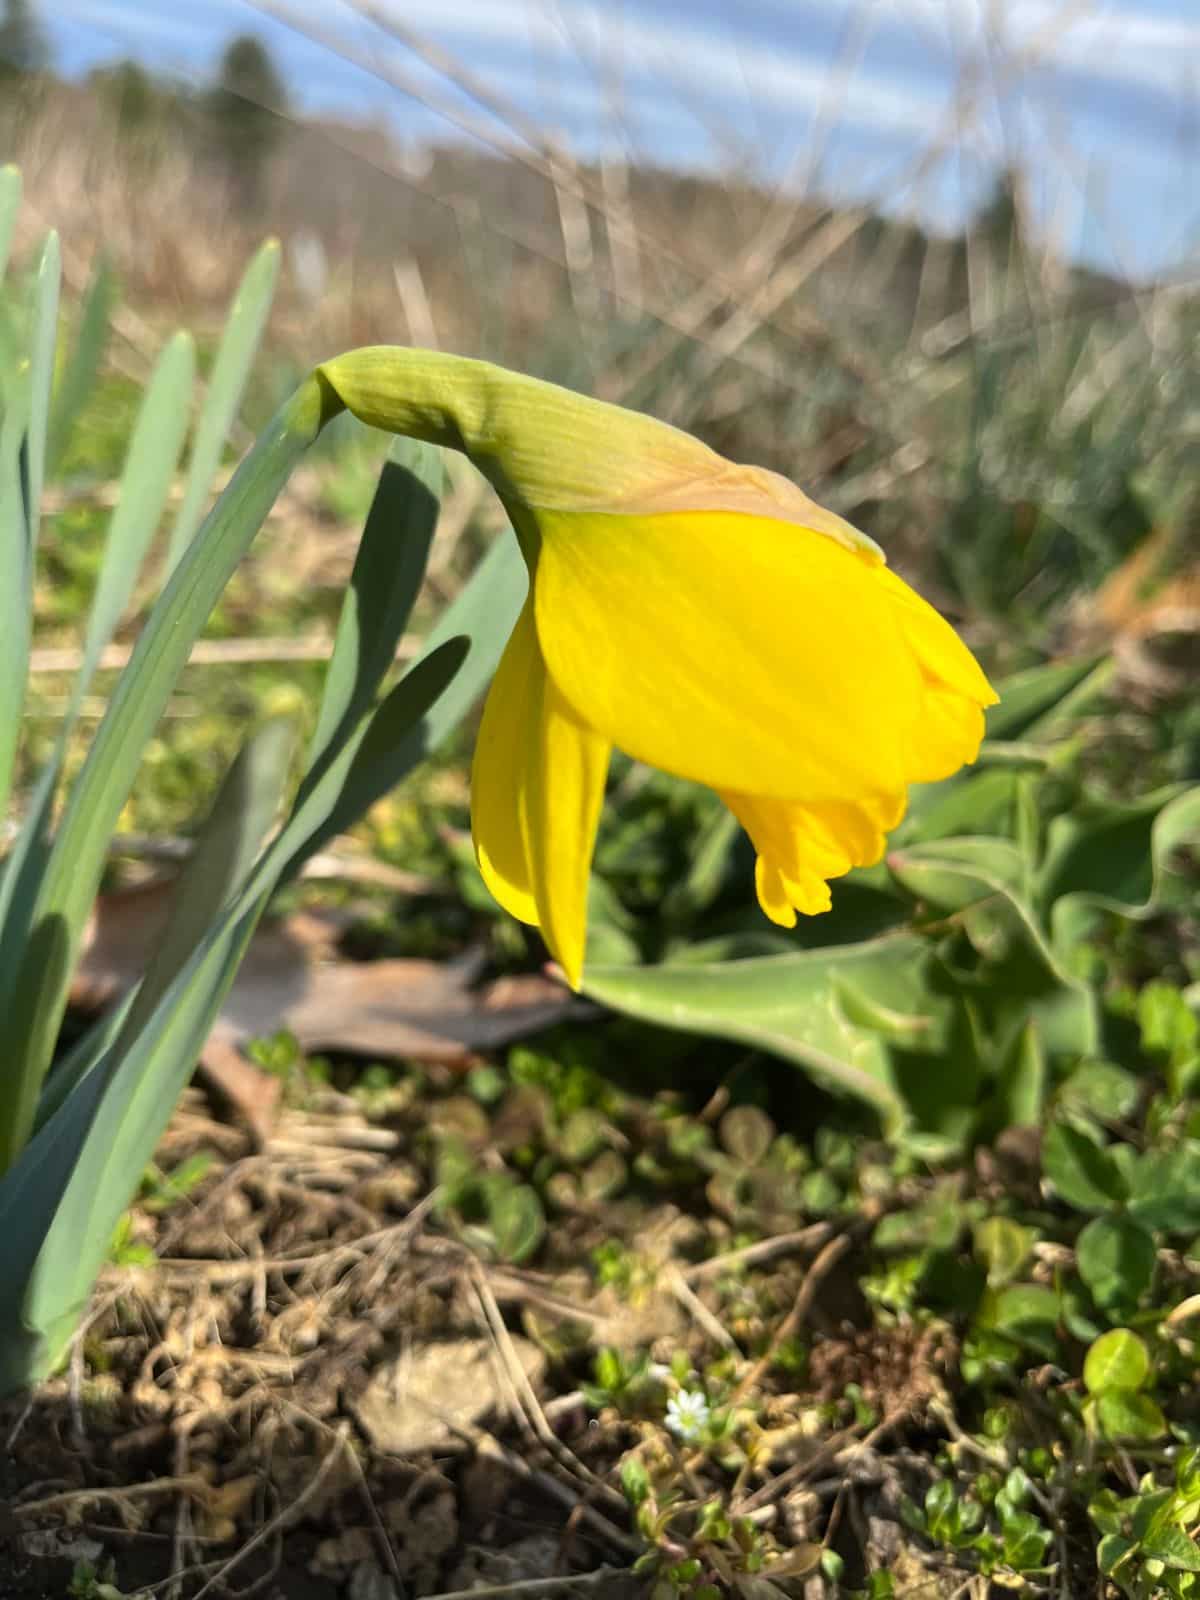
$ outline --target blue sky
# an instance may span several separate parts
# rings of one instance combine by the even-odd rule
[[[1039,216],[1070,254],[1138,276],[1166,270],[1195,272],[1200,243],[1200,0],[600,0],[104,0],[46,0],[41,10],[62,70],[75,73],[125,54],[193,82],[205,81],[230,34],[253,30],[270,46],[299,108],[387,121],[407,141],[462,137],[455,115],[506,139],[504,125],[370,21],[370,14],[390,16],[455,57],[486,89],[585,156],[609,151],[692,169],[748,169],[771,182],[804,182],[836,200],[869,200],[942,227],[955,227],[1005,159],[1020,160],[1032,178]],[[377,77],[401,76],[408,92]]]

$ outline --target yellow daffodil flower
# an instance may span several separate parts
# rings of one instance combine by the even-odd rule
[[[481,362],[424,351],[383,347],[355,352],[317,369],[337,400],[369,424],[463,450],[493,484],[513,522],[530,575],[530,591],[487,698],[472,771],[472,826],[480,868],[493,895],[516,917],[538,927],[574,987],[583,968],[590,863],[612,748],[715,789],[747,830],[757,853],[756,888],[764,913],[783,927],[830,907],[829,879],[877,861],[905,809],[908,784],[942,779],[978,755],[986,707],[998,698],[970,652],[936,611],[888,569],[873,542],[776,473],[727,461],[691,436],[653,419]]]

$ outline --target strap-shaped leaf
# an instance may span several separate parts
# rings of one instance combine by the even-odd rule
[[[25,1290],[0,1312],[0,1390],[27,1381],[55,1358],[76,1319],[105,1254],[114,1226],[184,1085],[213,1014],[254,922],[247,913],[218,927],[224,937],[211,938],[215,911],[235,895],[276,814],[287,775],[291,741],[287,728],[273,722],[250,741],[230,769],[190,863],[158,956],[110,1045],[41,1128],[0,1184],[0,1283]]]
[[[268,241],[257,253],[241,280],[219,345],[197,427],[180,507],[169,538],[167,574],[174,569],[199,527],[203,510],[265,326],[279,273],[280,251],[276,241]]]
[[[331,745],[370,708],[384,679],[394,663],[397,646],[411,615],[425,572],[429,549],[436,531],[445,474],[440,451],[418,441],[397,437],[392,443],[369,512],[344,601],[325,682],[318,720],[308,757],[309,771],[318,766]]]
[[[331,795],[323,819],[314,821],[283,875],[290,876],[306,857],[357,820],[375,801],[383,797],[447,737],[476,702],[493,675],[527,592],[527,573],[514,535],[506,529],[496,540],[466,586],[438,619],[413,670],[447,646],[461,653],[461,666],[425,715],[403,735],[394,736],[380,720],[366,728],[339,791]]]
[[[0,436],[0,813],[8,803],[20,731],[31,636],[34,562],[44,470],[51,389],[53,381],[61,267],[57,235],[49,235],[43,248],[34,284],[28,371],[5,370],[5,413]]]
[[[20,1303],[0,1312],[0,1393],[42,1374],[58,1359],[75,1324],[137,1175],[149,1160],[295,842],[279,836],[247,877],[248,866],[271,819],[287,767],[286,744],[269,728],[243,754],[224,786],[158,959],[130,1004],[119,1029],[72,1066],[72,1080],[64,1094],[53,1078],[46,1087],[56,1103],[0,1186],[0,1237],[0,1269],[0,1283],[27,1285]],[[391,742],[422,722],[468,649],[460,638],[435,648],[402,680],[339,756],[352,761],[368,730]],[[341,774],[335,760],[291,824],[297,838],[337,791]]]
[[[4,364],[4,408],[0,431],[0,815],[7,804],[20,735],[31,634],[33,553],[32,530],[27,513],[24,467],[28,406],[28,382]]]
[[[36,544],[42,491],[45,476],[57,339],[57,328],[61,282],[61,252],[57,233],[48,234],[42,250],[35,282],[30,349],[30,397],[25,472],[27,514],[31,553]]]
[[[186,433],[195,368],[194,344],[189,334],[180,332],[166,345],[157,362],[140,407],[120,481],[117,504],[110,521],[104,560],[89,616],[81,666],[77,676],[67,722],[72,723],[105,648],[123,614],[164,511]]]
[[[1029,668],[1011,676],[996,686],[1001,700],[986,712],[988,740],[1038,739],[1050,733],[1056,724],[1061,728],[1071,716],[1078,714],[1111,680],[1112,666],[1108,658],[1091,656]]]
[[[136,776],[144,746],[153,731],[196,638],[290,472],[320,431],[326,415],[324,390],[312,379],[286,404],[249,453],[180,562],[141,633],[130,662],[120,678],[64,812],[43,880],[8,1022],[12,1097],[0,1099],[0,1172],[11,1164],[32,1125],[37,1096],[53,1051],[82,932],[97,890],[112,832]]]
[[[54,396],[47,451],[47,471],[53,473],[66,449],[73,426],[94,390],[109,332],[110,319],[116,291],[114,276],[106,257],[100,255],[82,303],[79,327],[74,347],[63,371]]]
[[[7,269],[16,219],[20,205],[22,193],[22,180],[20,171],[15,165],[7,164],[0,168],[0,283],[3,282]]]

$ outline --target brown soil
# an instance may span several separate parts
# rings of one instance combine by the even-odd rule
[[[436,1223],[425,1171],[401,1148],[401,1136],[332,1093],[321,1107],[285,1113],[265,1150],[215,1116],[198,1091],[187,1094],[159,1153],[166,1170],[202,1149],[214,1159],[200,1186],[161,1210],[139,1208],[126,1258],[144,1244],[154,1255],[106,1270],[67,1370],[0,1413],[0,1597],[154,1595],[260,1595],[289,1600],[395,1600],[582,1573],[585,1587],[561,1591],[631,1597],[645,1589],[625,1574],[642,1550],[611,1469],[640,1436],[636,1425],[588,1408],[578,1390],[597,1347],[609,1343],[667,1360],[680,1345],[713,1354],[712,1327],[723,1310],[716,1274],[694,1267],[713,1247],[704,1224],[667,1206],[627,1217],[641,1254],[658,1262],[646,1285],[618,1297],[568,1266],[586,1257],[586,1241],[566,1218],[539,1258],[562,1272],[534,1273],[484,1261]],[[881,1408],[885,1433],[919,1412],[941,1385],[954,1353],[934,1344],[868,1336],[844,1325],[818,1334],[802,1393],[764,1391],[764,1418],[777,1428],[779,1451],[752,1495],[772,1501],[771,1473],[786,1487],[835,1471],[847,1448],[875,1453],[866,1431],[836,1422],[818,1447],[795,1425],[808,1407],[835,1400],[852,1380]],[[760,1349],[797,1301],[811,1256],[832,1231],[823,1225],[784,1239],[753,1279]],[[876,1491],[890,1473],[871,1467]],[[776,1520],[785,1544],[788,1512]]]

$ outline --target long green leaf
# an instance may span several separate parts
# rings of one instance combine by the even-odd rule
[[[34,286],[28,372],[7,374],[5,415],[0,436],[0,814],[8,803],[19,737],[31,640],[34,567],[51,389],[53,381],[61,265],[57,236],[51,233],[43,248]]]
[[[222,789],[207,829],[179,877],[168,922],[113,1049],[119,1055],[126,1042],[134,1039],[233,895],[241,889],[268,828],[278,813],[294,744],[294,731],[288,722],[277,719],[266,724],[245,748]]]
[[[0,1103],[0,1171],[6,1170],[22,1147],[33,1121],[38,1091],[50,1061],[82,932],[98,887],[112,833],[136,775],[140,759],[197,636],[286,479],[326,421],[328,398],[320,382],[313,378],[290,399],[247,456],[180,563],[140,635],[135,651],[115,690],[65,810],[39,896],[30,940],[22,963],[9,1033],[14,1042],[11,1066],[19,1091],[13,1104]]]
[[[104,561],[90,613],[81,666],[75,682],[72,705],[67,720],[71,722],[89,686],[99,660],[126,607],[151,542],[161,520],[189,423],[189,404],[195,370],[194,344],[189,334],[180,331],[164,348],[149,382],[134,427],[119,487],[118,502],[110,522]]]
[[[58,1360],[77,1321],[120,1213],[151,1154],[234,977],[242,955],[291,851],[279,838],[245,881],[246,868],[269,821],[286,765],[286,752],[276,734],[274,747],[261,741],[222,791],[205,847],[190,868],[191,890],[179,905],[180,921],[167,933],[168,954],[152,969],[103,1055],[91,1050],[75,1066],[67,1094],[58,1097],[53,1077],[46,1088],[58,1101],[0,1185],[0,1282],[28,1285],[19,1305],[0,1309],[0,1394],[41,1375]],[[424,718],[466,650],[462,640],[445,643],[408,673],[364,728],[382,722],[381,734],[398,739]],[[320,789],[337,790],[338,774],[333,766],[308,800],[310,814],[328,800]],[[225,908],[197,938],[200,922],[220,902]]]
[[[167,561],[168,574],[173,570],[191,541],[201,521],[202,512],[264,330],[279,273],[280,253],[277,241],[267,241],[256,254],[241,280],[218,348],[194,440],[182,501],[170,537]]]
[[[444,646],[459,643],[466,650],[462,665],[425,716],[400,738],[379,730],[364,730],[362,745],[324,819],[305,836],[305,844],[286,868],[285,877],[297,870],[304,858],[344,830],[443,742],[475,703],[492,676],[523,603],[528,585],[527,573],[514,535],[506,529],[495,541],[471,579],[439,619],[412,670],[431,659]]]
[[[366,522],[343,607],[326,678],[318,720],[308,757],[309,770],[317,766],[341,731],[352,726],[371,705],[394,660],[397,646],[407,624],[424,576],[429,550],[436,529],[445,474],[440,450],[420,442],[399,437],[392,442]]]
[[[1039,737],[1039,729],[1048,732],[1054,724],[1063,724],[1069,714],[1077,714],[1087,702],[1103,689],[1111,676],[1111,665],[1105,657],[1091,656],[1037,666],[1012,675],[997,686],[1001,702],[987,710],[987,736],[989,740],[1010,740]]]
[[[82,303],[79,329],[74,347],[56,390],[50,423],[47,453],[47,471],[53,474],[69,442],[72,428],[94,389],[108,336],[110,320],[116,289],[115,279],[106,257],[100,256]]]
[[[114,1227],[191,1070],[205,1031],[254,924],[244,914],[204,951],[214,912],[236,893],[277,812],[289,762],[291,738],[285,726],[273,722],[249,742],[231,768],[181,883],[176,909],[155,962],[108,1049],[44,1125],[0,1184],[0,1283],[26,1286],[21,1300],[0,1310],[0,1342],[0,1389],[29,1381],[55,1359],[76,1321],[106,1251]]]
[[[1054,947],[1065,956],[1081,941],[1088,938],[1106,912],[1139,921],[1176,902],[1195,904],[1195,885],[1171,869],[1176,852],[1200,849],[1200,785],[1163,789],[1130,805],[1098,804],[1055,818],[1048,827],[1046,853],[1037,878],[1037,894],[1049,920]]]
[[[28,395],[28,385],[7,371],[5,406],[0,432],[0,816],[6,809],[20,735],[31,634],[33,564],[32,533],[27,511],[23,465],[25,450]]]
[[[57,234],[51,231],[43,245],[35,285],[30,353],[30,398],[25,475],[27,516],[30,530],[31,552],[36,546],[41,498],[45,475],[57,342],[57,329],[61,283],[61,251]]]
[[[7,270],[13,234],[22,196],[22,181],[20,169],[10,164],[0,167],[0,284],[2,284]]]

